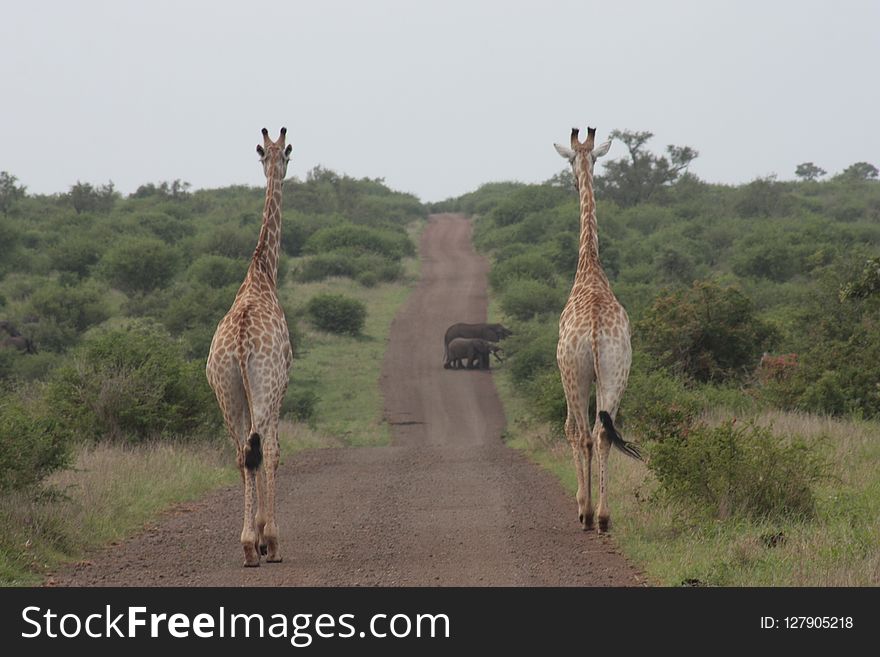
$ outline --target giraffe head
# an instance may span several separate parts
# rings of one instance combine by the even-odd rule
[[[286,132],[286,128],[282,127],[280,131],[280,136],[277,141],[272,141],[266,128],[262,128],[263,141],[263,145],[257,145],[256,150],[264,167],[264,172],[267,178],[274,177],[281,179],[285,177],[292,150],[292,146],[288,144],[285,148]]]
[[[609,151],[611,144],[611,139],[595,147],[595,140],[596,128],[588,128],[587,140],[583,143],[579,142],[579,128],[572,128],[570,141],[571,147],[566,147],[557,143],[553,145],[561,156],[570,162],[577,182],[578,176],[578,170],[582,167],[586,167],[587,172],[592,174],[593,165],[598,158],[605,155]]]

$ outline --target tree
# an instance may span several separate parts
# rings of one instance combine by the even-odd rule
[[[135,192],[129,195],[129,198],[147,198],[153,196],[158,196],[164,198],[181,199],[189,195],[190,183],[176,178],[170,185],[166,180],[157,185],[153,183],[149,183],[139,186]]]
[[[853,180],[866,181],[878,178],[878,168],[867,162],[857,162],[846,168],[840,175],[840,177]]]
[[[112,181],[99,187],[94,187],[89,183],[83,183],[78,181],[70,190],[67,196],[77,214],[84,212],[108,212],[112,209],[118,195]]]
[[[804,162],[796,166],[795,175],[805,181],[814,181],[828,173],[825,170],[811,162]]]
[[[880,257],[874,257],[868,259],[862,272],[857,278],[848,282],[841,288],[839,296],[841,300],[867,298],[880,293]]]
[[[610,137],[623,142],[629,153],[629,158],[622,158],[608,162],[605,166],[604,175],[596,182],[597,189],[622,206],[627,207],[646,201],[661,187],[676,181],[686,171],[688,166],[698,155],[697,151],[687,146],[667,145],[667,156],[658,156],[646,150],[645,144],[653,137],[653,133],[645,131],[639,132],[613,130]]]
[[[17,178],[3,170],[0,174],[0,212],[6,215],[14,203],[25,196],[26,187],[17,185]]]
[[[775,335],[774,328],[760,320],[750,299],[734,287],[724,288],[711,281],[696,281],[690,289],[664,293],[658,296],[653,305],[638,324],[636,332],[643,339],[645,351],[652,355],[661,366],[700,382],[719,382],[739,378],[753,371],[758,364],[761,353],[767,350]]]

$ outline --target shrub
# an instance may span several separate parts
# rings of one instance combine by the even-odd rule
[[[288,417],[303,422],[308,422],[314,417],[319,398],[312,390],[291,388],[288,391],[282,403],[281,413],[283,417]]]
[[[363,275],[372,274],[377,281],[391,281],[400,278],[403,273],[403,267],[401,263],[373,253],[364,253],[358,254],[347,251],[335,251],[330,253],[317,255],[307,260],[302,266],[298,275],[298,279],[304,282],[318,281],[333,276],[344,276],[360,280]]]
[[[28,334],[34,341],[39,349],[62,350],[73,344],[81,333],[93,325],[101,323],[110,316],[110,309],[106,299],[106,289],[89,280],[80,284],[66,286],[54,281],[49,282],[34,291],[29,300],[27,314],[37,317],[38,321],[31,327],[22,327],[22,332]]]
[[[367,311],[365,305],[358,300],[335,294],[320,294],[312,298],[307,305],[307,312],[313,323],[319,328],[331,332],[340,334],[359,335],[364,327]]]
[[[27,404],[10,393],[4,393],[0,405],[0,490],[21,489],[37,483],[53,471],[68,464],[70,457],[69,441],[48,412],[36,403]]]
[[[497,261],[493,267],[489,277],[492,287],[497,290],[503,290],[508,283],[515,279],[525,279],[537,281],[552,286],[556,279],[556,267],[553,261],[540,252],[530,252],[514,256],[502,261]]]
[[[205,254],[194,260],[187,270],[187,277],[191,280],[215,288],[222,288],[231,284],[240,283],[244,279],[249,263],[248,261],[241,259],[234,259],[219,255]]]
[[[559,313],[564,306],[565,300],[562,292],[558,289],[538,281],[527,279],[516,279],[509,282],[501,296],[500,303],[504,313],[519,320],[525,321],[546,313]]]
[[[206,382],[202,362],[187,362],[182,355],[181,347],[160,327],[152,323],[134,322],[126,326],[100,332],[87,338],[68,363],[56,370],[50,382],[48,393],[58,418],[69,431],[84,438],[139,441],[162,436],[185,435],[218,427],[219,420],[212,392]]]
[[[815,513],[813,485],[826,475],[827,466],[815,451],[799,440],[780,440],[767,429],[751,424],[740,426],[733,419],[719,426],[696,425],[686,434],[648,443],[648,466],[658,479],[663,496],[697,513],[723,519],[735,516],[744,516],[759,519],[784,517],[807,518]]]
[[[123,240],[104,254],[102,265],[105,276],[111,284],[127,293],[142,292],[149,292],[168,283],[176,271],[179,260],[177,251],[157,238],[144,238],[132,237]]]
[[[516,384],[521,385],[531,380],[546,370],[552,370],[558,378],[556,367],[556,349],[558,338],[558,328],[554,325],[533,323],[514,326],[514,335],[504,340],[503,347],[507,357],[507,365]]]
[[[397,259],[415,254],[414,246],[406,232],[351,224],[344,224],[320,229],[310,236],[303,248],[304,253],[318,254],[343,249],[357,253],[370,252],[393,259]]]
[[[716,382],[744,377],[754,370],[763,351],[767,350],[775,336],[775,329],[758,318],[752,302],[741,292],[733,287],[723,288],[712,282],[696,281],[690,289],[661,294],[636,327],[636,332],[641,338],[645,351],[662,366],[700,382]]]

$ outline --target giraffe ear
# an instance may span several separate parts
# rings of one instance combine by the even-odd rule
[[[594,160],[607,154],[611,146],[612,140],[608,140],[597,147],[592,151],[593,158]]]
[[[285,152],[284,150],[285,156],[289,157],[292,151],[292,145],[288,145],[285,150]]]
[[[561,145],[557,143],[554,143],[554,147],[559,154],[561,156],[566,159],[570,162],[574,160],[575,156],[575,152],[571,149],[567,147]]]
[[[256,151],[260,157],[260,158],[264,158],[265,156],[265,151],[263,147],[259,145],[256,146]]]

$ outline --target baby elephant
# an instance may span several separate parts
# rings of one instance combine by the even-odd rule
[[[460,369],[464,368],[471,369],[490,369],[489,355],[493,353],[499,362],[503,361],[501,348],[489,341],[477,338],[456,338],[448,344],[448,360],[443,366],[447,369]]]

